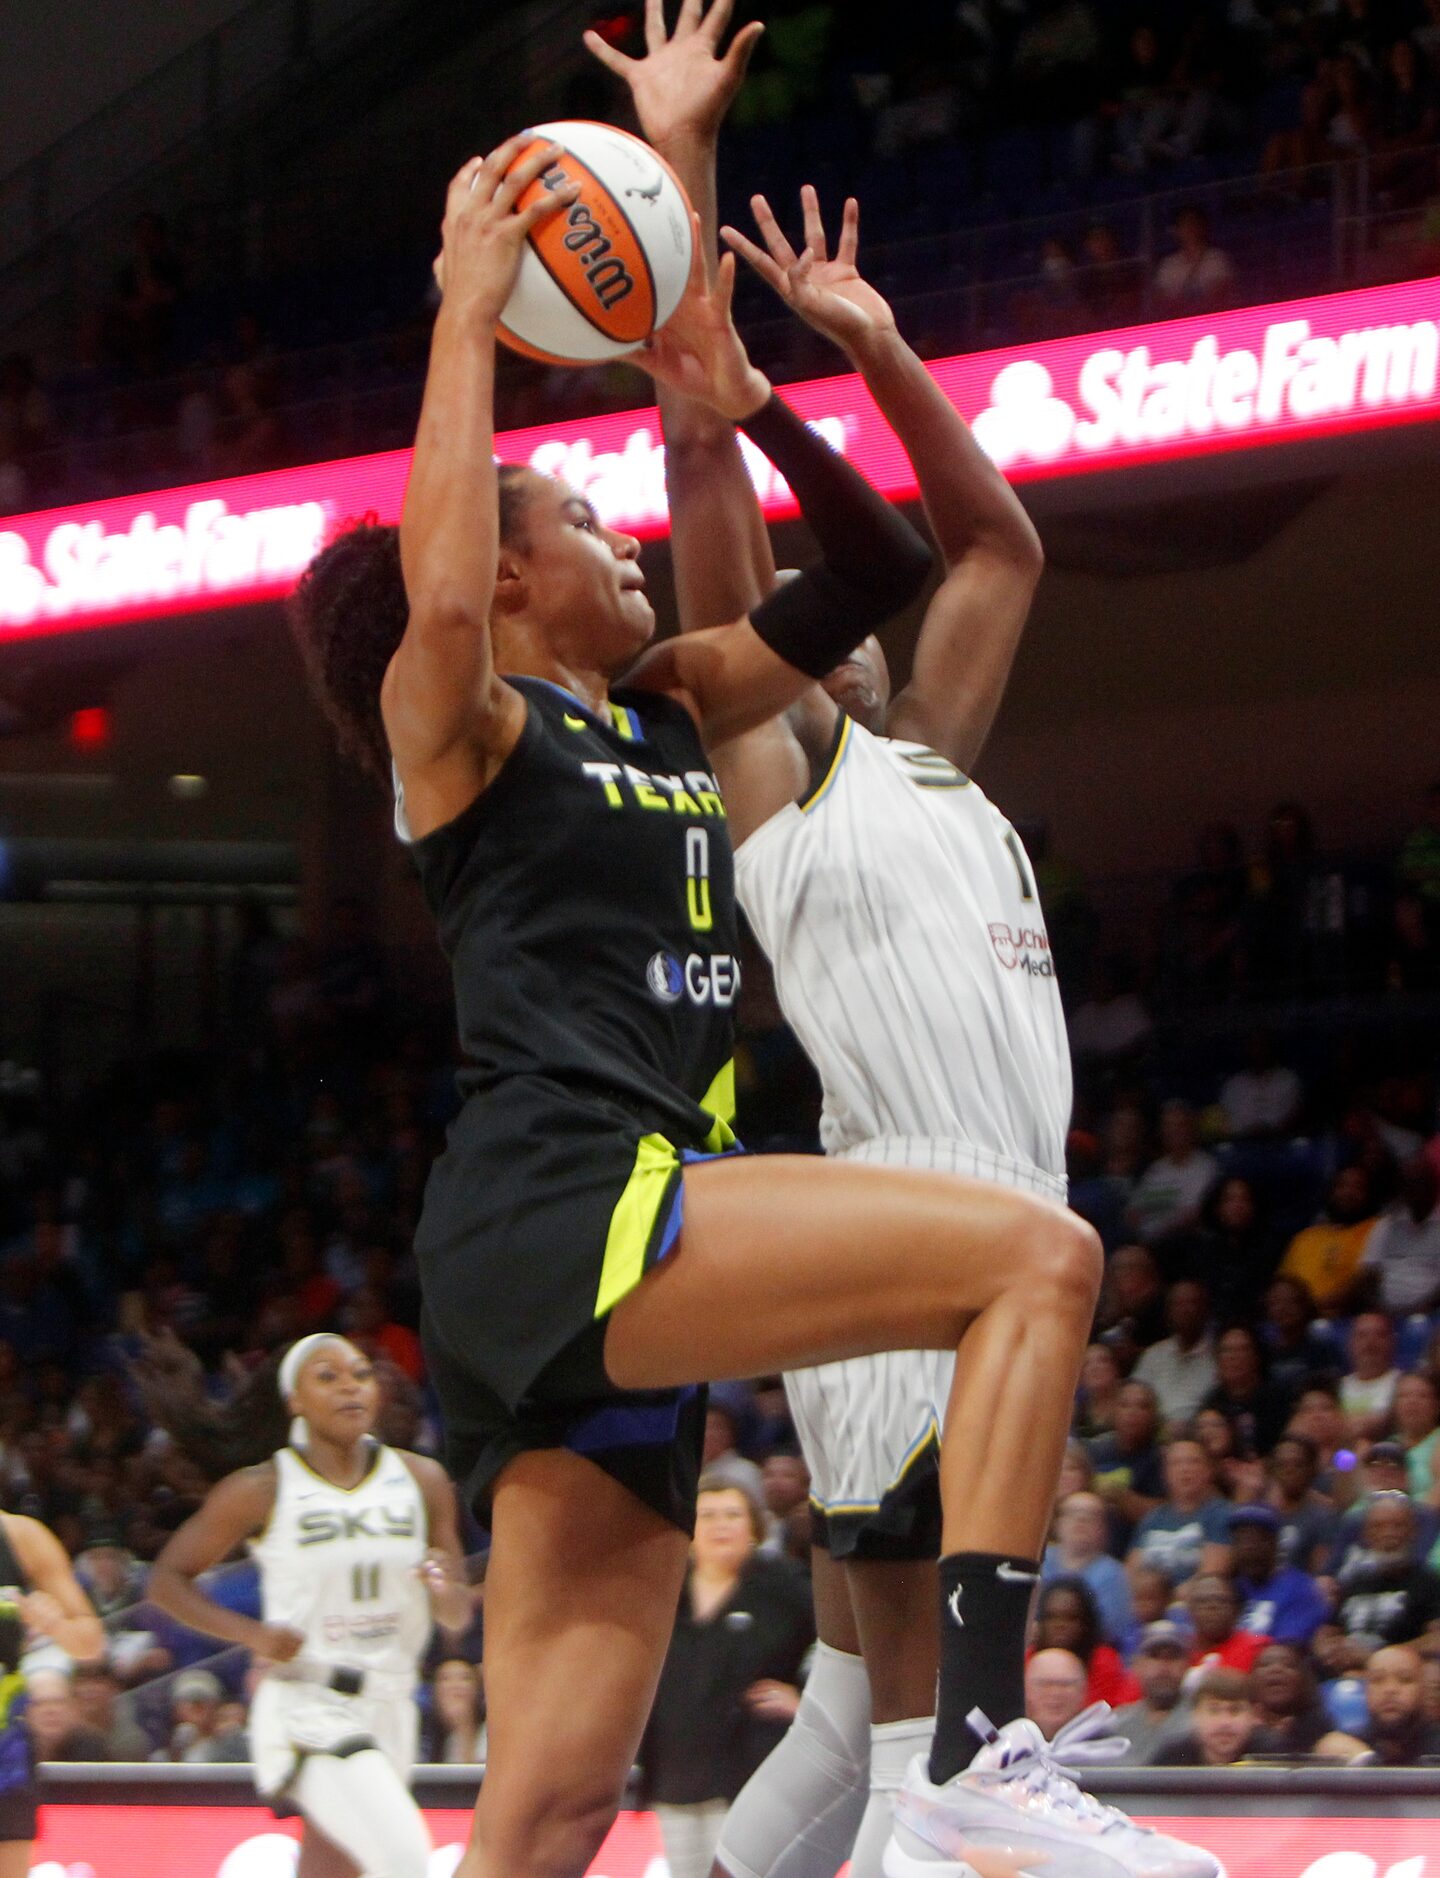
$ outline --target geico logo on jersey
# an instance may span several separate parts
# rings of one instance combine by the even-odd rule
[[[677,774],[653,774],[629,765],[590,761],[580,765],[582,773],[603,790],[607,805],[616,809],[631,807],[686,816],[725,819],[726,813],[716,780],[712,775],[698,770]]]
[[[416,1532],[416,1516],[413,1508],[391,1509],[372,1506],[356,1513],[334,1509],[315,1510],[301,1514],[298,1520],[299,1545],[306,1546],[359,1537],[368,1539],[413,1538]]]
[[[1000,963],[1008,971],[1019,969],[1034,977],[1053,978],[1055,974],[1047,935],[1043,928],[1014,928],[1003,922],[993,922],[988,928],[993,948]]]
[[[735,1002],[740,986],[740,963],[734,956],[726,954],[705,955],[693,953],[683,960],[666,952],[656,952],[646,964],[646,981],[651,992],[661,1003],[674,1004],[684,997],[697,1006],[713,1005],[719,1008],[728,1008]]]

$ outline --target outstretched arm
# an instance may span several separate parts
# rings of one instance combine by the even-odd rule
[[[857,272],[858,204],[848,200],[836,256],[830,260],[816,192],[807,186],[803,193],[806,245],[797,256],[762,196],[752,201],[765,248],[729,227],[722,234],[806,321],[835,341],[856,365],[915,467],[927,515],[944,558],[945,576],[927,608],[910,683],[893,701],[887,723],[892,732],[929,745],[966,771],[973,766],[996,714],[1043,562],[1039,538],[1018,500],[897,329],[891,309]]]
[[[424,822],[448,818],[454,794],[467,801],[490,781],[524,727],[524,704],[494,671],[489,626],[499,554],[498,484],[493,454],[496,327],[516,275],[528,231],[575,198],[575,184],[551,191],[525,210],[515,207],[521,193],[560,153],[554,144],[537,144],[507,177],[506,171],[530,141],[522,134],[463,167],[450,184],[437,275],[445,292],[435,323],[426,385],[400,528],[401,561],[410,611],[406,632],[383,681],[382,705],[389,744],[402,774],[411,811]]]
[[[703,403],[662,385],[659,398],[665,446],[673,567],[682,630],[721,625],[751,611],[775,585],[775,569],[769,534],[731,422]],[[740,30],[722,56],[720,44],[733,9],[733,0],[686,0],[672,33],[667,33],[661,0],[649,0],[646,10],[646,57],[628,59],[591,31],[584,38],[589,50],[629,87],[642,134],[671,165],[687,191],[699,218],[701,251],[708,278],[713,279],[717,239],[716,153],[718,133],[764,27],[755,21]]]

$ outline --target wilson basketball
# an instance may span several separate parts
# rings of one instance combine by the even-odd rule
[[[541,223],[530,233],[517,280],[499,326],[500,337],[515,351],[554,364],[587,364],[622,356],[643,343],[670,318],[681,300],[691,273],[694,246],[689,199],[670,167],[642,139],[608,125],[575,119],[538,125],[534,135],[561,144],[564,155],[519,198],[525,207],[541,192],[574,180],[581,192],[571,206]]]

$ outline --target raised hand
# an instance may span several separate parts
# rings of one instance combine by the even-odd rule
[[[584,42],[591,53],[629,87],[644,137],[658,149],[690,138],[712,142],[744,78],[751,55],[765,28],[755,21],[738,31],[724,55],[718,49],[733,10],[732,0],[684,0],[673,34],[666,31],[663,0],[647,0],[645,19],[646,55],[638,60],[618,52],[592,30],[585,33]]]
[[[839,242],[833,259],[829,258],[826,233],[815,188],[806,184],[801,191],[805,236],[804,250],[797,254],[780,227],[764,195],[755,195],[751,205],[765,249],[731,226],[722,227],[721,236],[731,250],[741,255],[801,319],[848,352],[895,331],[895,317],[887,301],[862,278],[857,266],[859,206],[853,197],[846,200]]]
[[[679,308],[665,327],[627,358],[660,382],[707,405],[734,422],[751,415],[767,401],[771,388],[764,374],[752,365],[730,315],[736,273],[734,256],[723,256],[713,284],[707,284],[698,270]],[[700,237],[698,216],[694,219],[697,250]]]
[[[448,303],[483,324],[495,324],[509,298],[520,265],[525,239],[539,223],[573,203],[579,194],[579,185],[569,178],[522,210],[516,207],[521,194],[563,154],[559,144],[535,140],[531,132],[521,132],[483,158],[471,158],[454,177],[448,189],[441,252],[434,265],[435,277]]]

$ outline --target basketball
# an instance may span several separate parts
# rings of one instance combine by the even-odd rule
[[[540,223],[531,234],[498,331],[511,349],[547,363],[584,365],[623,356],[643,343],[674,314],[690,277],[694,251],[690,201],[675,174],[646,142],[606,124],[574,120],[540,124],[534,134],[562,145],[563,156],[519,198],[522,207],[568,180],[580,184],[580,194],[568,209]]]

